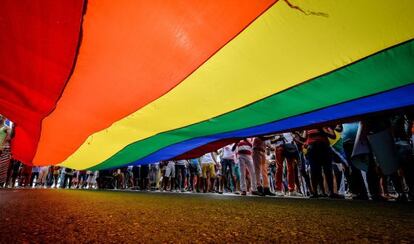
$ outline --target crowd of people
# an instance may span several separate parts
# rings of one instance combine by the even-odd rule
[[[209,152],[198,158],[163,161],[145,165],[137,165],[98,171],[74,170],[57,166],[32,167],[10,157],[11,130],[4,125],[0,130],[1,148],[0,187],[70,188],[91,189],[127,189],[145,191],[161,191],[250,195],[263,196],[288,196],[318,198],[322,197],[339,199],[344,198],[384,201],[392,200],[401,201],[412,201],[414,196],[413,120],[412,114],[400,114],[396,115],[379,115],[366,117],[361,121],[350,123],[325,125],[309,129],[240,139],[213,152]],[[7,169],[3,166],[8,159]]]

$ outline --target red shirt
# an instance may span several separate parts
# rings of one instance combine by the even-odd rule
[[[252,153],[252,144],[250,142],[243,140],[241,141],[237,144],[237,153],[240,154],[247,155],[251,155]]]
[[[307,139],[306,144],[310,145],[311,144],[316,142],[320,142],[329,144],[329,140],[327,136],[322,132],[321,133],[320,129],[312,129],[306,131],[307,135]]]

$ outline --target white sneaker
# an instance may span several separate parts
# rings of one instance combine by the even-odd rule
[[[288,195],[290,196],[299,197],[303,195],[295,191],[291,191],[293,192],[289,192]]]
[[[275,192],[276,196],[284,196],[284,193],[281,191],[277,191]]]

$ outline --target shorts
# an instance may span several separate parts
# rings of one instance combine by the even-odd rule
[[[238,163],[235,163],[233,169],[232,167],[233,173],[233,175],[237,177],[236,178],[239,182],[241,177],[240,171],[240,168]]]
[[[215,167],[214,163],[203,163],[201,164],[202,170],[202,176],[203,178],[207,178],[207,173],[210,173],[210,177],[214,178],[215,177],[216,177],[215,171]]]
[[[81,182],[86,181],[87,177],[86,173],[79,173],[79,181],[83,181]]]
[[[88,174],[88,176],[86,182],[90,184],[93,184],[94,182],[94,175],[92,174]]]
[[[201,164],[196,163],[198,164],[193,164],[192,162],[189,166],[190,175],[195,175],[200,176],[202,175],[202,171],[200,165]]]
[[[169,162],[167,166],[166,165],[165,174],[164,176],[166,177],[170,177],[175,178],[175,163],[173,162]]]
[[[222,159],[221,162],[221,174],[223,175],[227,175],[225,174],[229,171],[232,171],[233,168],[235,163],[233,159]],[[233,172],[231,172],[232,174],[233,175],[234,175]]]
[[[149,172],[149,165],[141,165],[140,170],[140,178],[148,178]]]

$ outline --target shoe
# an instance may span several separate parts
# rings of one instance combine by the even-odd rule
[[[319,195],[317,194],[310,194],[309,198],[311,199],[315,199],[319,198]]]
[[[266,195],[269,196],[275,196],[277,195],[273,193],[269,190],[271,189],[267,187],[265,187],[263,193],[266,197]]]
[[[414,195],[411,193],[409,193],[408,196],[408,200],[412,202],[414,201]]]
[[[331,193],[329,196],[329,198],[334,199],[345,199],[345,197],[341,195],[335,193]]]
[[[219,191],[218,194],[223,194],[223,192]]]
[[[363,195],[359,194],[357,195],[352,197],[353,200],[369,200],[369,197],[367,195]]]
[[[242,196],[246,196],[247,195],[246,191],[242,191],[241,194]]]
[[[347,191],[343,194],[345,199],[352,199],[354,195],[350,192],[348,191]]]
[[[408,202],[408,198],[407,198],[406,194],[402,193],[404,194],[399,194],[399,195],[396,200],[398,202]]]
[[[251,195],[261,196],[264,196],[261,192],[257,191],[253,191],[252,190]]]
[[[240,195],[240,192],[238,191],[232,192],[236,195]]]
[[[258,186],[257,189],[257,191],[263,195],[264,193],[263,187],[262,186]]]
[[[295,191],[292,191],[288,193],[288,196],[299,197],[301,197],[303,195]]]
[[[282,191],[276,191],[275,194],[275,196],[281,197],[285,195],[284,194]]]
[[[380,195],[374,195],[370,197],[372,198],[371,199],[374,201],[383,202],[387,202],[388,200],[388,199]]]

